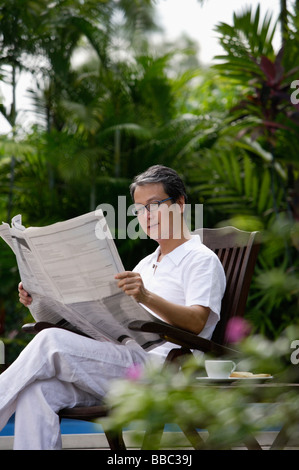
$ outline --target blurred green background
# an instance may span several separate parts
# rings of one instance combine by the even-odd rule
[[[0,135],[0,212],[2,221],[10,222],[12,216],[22,213],[24,225],[46,225],[94,210],[100,203],[111,203],[117,209],[117,195],[125,195],[131,205],[128,189],[132,177],[156,162],[175,168],[185,181],[191,204],[204,204],[204,225],[208,227],[230,224],[246,230],[262,230],[263,242],[248,303],[247,318],[253,325],[253,330],[274,339],[290,324],[298,323],[299,297],[298,260],[299,238],[299,1],[280,1],[280,16],[274,24],[270,15],[262,15],[259,7],[234,14],[232,22],[215,24],[215,30],[222,48],[222,54],[209,67],[199,63],[196,43],[186,36],[176,43],[166,42],[155,46],[151,35],[157,30],[155,2],[150,0],[0,0],[0,82],[10,86],[11,102],[0,95],[0,114],[11,126],[11,132]],[[21,325],[30,319],[29,311],[18,302],[17,285],[19,281],[14,255],[0,239],[0,337],[6,341],[6,363],[10,363],[29,339],[20,331]],[[16,91],[19,75],[25,70],[31,73],[30,92],[37,124],[24,128],[20,123]],[[132,269],[138,260],[154,248],[152,241],[121,239],[116,242],[126,269]],[[281,49],[274,49],[274,31],[279,34]]]

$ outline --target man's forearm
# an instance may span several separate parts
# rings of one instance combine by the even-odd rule
[[[210,309],[199,305],[189,306],[183,306],[168,301],[152,292],[146,291],[146,294],[142,303],[169,324],[182,328],[197,334],[201,332],[205,325],[209,315]]]

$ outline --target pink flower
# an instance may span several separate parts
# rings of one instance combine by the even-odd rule
[[[251,327],[249,323],[244,318],[236,316],[230,319],[227,325],[226,331],[225,338],[228,343],[235,343],[240,341],[250,334],[251,330]]]
[[[133,365],[127,369],[126,376],[127,379],[134,381],[138,380],[141,377],[143,368],[139,365]]]

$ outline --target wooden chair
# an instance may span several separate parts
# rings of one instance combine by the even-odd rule
[[[216,229],[201,229],[193,232],[200,235],[204,244],[217,254],[224,268],[227,283],[226,290],[222,303],[221,314],[221,319],[218,324],[211,340],[207,340],[187,331],[172,326],[163,322],[145,322],[137,320],[132,322],[129,327],[133,330],[158,333],[164,339],[177,345],[168,355],[166,363],[175,361],[179,356],[190,353],[194,349],[218,356],[228,355],[236,353],[226,345],[225,331],[228,320],[235,316],[243,316],[244,314],[250,285],[259,249],[258,232],[249,232],[241,231],[233,227],[225,227]],[[93,421],[109,414],[109,408],[104,405],[85,407],[78,407],[61,410],[59,414],[60,418],[76,419],[87,421]],[[122,450],[126,448],[121,434],[115,435],[104,430],[111,450]],[[36,333],[42,329],[54,325],[38,324],[22,326],[24,330]]]

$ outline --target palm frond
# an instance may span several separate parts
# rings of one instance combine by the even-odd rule
[[[201,170],[195,170],[194,179],[203,182],[194,186],[192,189],[198,191],[208,207],[215,207],[227,216],[236,216],[240,214],[260,218],[261,223],[264,224],[269,221],[274,210],[274,197],[271,176],[271,169],[261,165],[257,166],[246,152],[240,151],[240,156],[237,158],[235,154],[226,149],[222,148],[215,152],[215,148],[211,151],[207,150],[205,153],[204,162],[201,166]],[[275,201],[279,206],[283,205],[283,190],[275,186]],[[207,174],[214,176],[207,182]]]
[[[274,57],[273,38],[275,33],[277,21],[273,23],[271,14],[267,13],[262,22],[260,16],[260,8],[259,5],[254,13],[250,7],[243,13],[233,15],[233,24],[229,25],[225,23],[218,24],[215,29],[221,35],[219,40],[226,54],[216,56],[216,59],[221,60],[221,63],[215,65],[214,67],[234,78],[244,82],[245,78],[261,75],[261,69],[257,66],[261,56]]]

